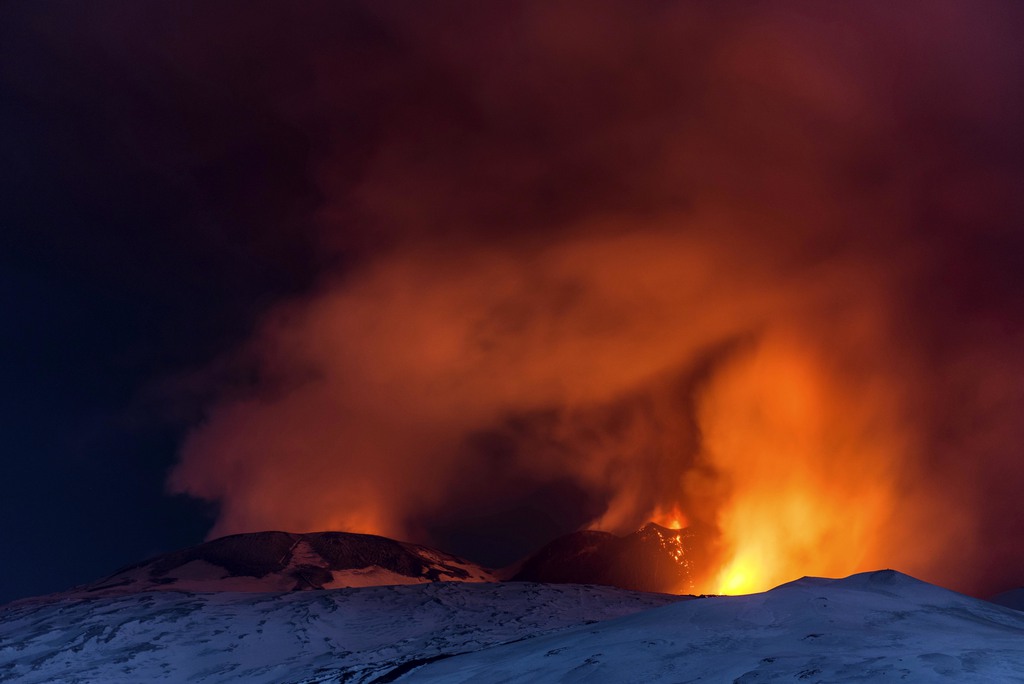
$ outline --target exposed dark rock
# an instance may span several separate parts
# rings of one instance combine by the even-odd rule
[[[292,589],[294,591],[303,590],[322,589],[324,585],[333,580],[333,573],[329,570],[319,566],[302,564],[297,566],[290,571],[290,575],[295,578],[296,582]]]
[[[321,532],[301,535],[328,564],[328,568],[336,570],[354,569],[372,566],[379,566],[410,577],[426,576],[428,566],[420,555],[414,553],[409,545],[382,536],[336,532]]]
[[[286,591],[386,583],[390,584],[431,581],[496,581],[496,575],[473,563],[436,550],[375,535],[338,532],[293,533],[270,531],[233,535],[165,554],[122,569],[100,582],[78,588],[82,591],[105,594],[157,590],[204,591]],[[515,581],[609,585],[631,590],[670,593],[694,593],[694,581],[710,563],[706,540],[711,537],[691,528],[672,530],[652,523],[624,537],[601,531],[580,531],[556,539],[522,562],[511,579]]]
[[[104,580],[77,589],[93,593],[121,593],[165,589],[188,591],[238,590],[253,591],[278,591],[320,589],[328,585],[339,586],[362,586],[376,582],[399,583],[434,581],[492,581],[496,579],[489,571],[468,561],[425,547],[374,535],[339,532],[293,533],[269,531],[233,535],[155,557],[121,569]],[[230,578],[239,578],[243,583],[230,582]],[[197,561],[203,564],[188,565]]]
[[[279,572],[287,566],[290,559],[290,551],[299,535],[273,531],[227,536],[193,547],[169,553],[151,561],[151,576],[158,577],[193,560],[202,560],[227,569],[229,576],[250,576],[259,578],[274,572]]]
[[[691,528],[673,530],[651,523],[631,534],[619,536],[605,532],[587,531],[576,532],[554,540],[524,562],[512,580],[552,583],[574,583],[607,585],[633,590],[672,593],[694,593],[694,583],[702,569],[708,566],[709,551],[706,541],[707,536]]]

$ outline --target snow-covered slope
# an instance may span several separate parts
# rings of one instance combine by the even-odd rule
[[[513,577],[514,580],[550,583],[577,583],[606,585],[639,591],[697,594],[693,578],[708,564],[707,535],[693,528],[669,529],[652,522],[625,537],[594,530],[577,531],[554,540],[525,560]]]
[[[424,665],[402,681],[419,682],[756,682],[779,681],[836,682],[1024,682],[1024,614],[939,588],[892,571],[879,571],[837,580],[806,578],[758,595],[705,598],[648,611],[617,620],[569,629],[555,634],[483,650]]]
[[[100,597],[51,597],[21,601],[0,608],[0,681],[25,683],[80,682],[234,682],[283,684],[301,682],[383,682],[430,659],[477,650],[591,622],[613,618],[679,601],[684,597],[635,593],[602,587],[459,583],[447,582],[415,585],[282,593],[228,593],[192,594],[169,591]]]
[[[443,583],[298,592],[192,594],[169,591],[113,596],[58,596],[22,601],[0,608],[0,682],[229,682],[299,684],[414,682],[769,682],[1024,682],[1024,613],[944,590],[890,570],[833,580],[806,578],[758,595],[698,598],[636,593],[608,587],[570,585]]]
[[[340,532],[322,532],[301,534],[271,531],[233,535],[156,557],[118,571],[103,580],[73,589],[76,594],[113,595],[155,590],[273,592],[450,581],[493,582],[496,578],[490,571],[469,561],[430,548],[378,536]]]

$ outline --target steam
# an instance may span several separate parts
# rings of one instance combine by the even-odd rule
[[[1011,228],[1022,212],[1007,165],[961,141],[1008,131],[1005,109],[1021,105],[1020,50],[1008,30],[974,2],[890,9],[883,6],[751,5],[740,11],[696,3],[543,3],[493,16],[497,8],[387,6],[368,11],[392,50],[373,64],[382,85],[333,79],[329,49],[309,109],[378,87],[370,102],[391,98],[370,154],[355,172],[346,141],[327,148],[317,171],[326,201],[319,214],[324,249],[359,254],[343,271],[327,272],[316,292],[270,311],[244,353],[254,360],[255,385],[224,390],[186,441],[170,488],[221,503],[214,535],[258,529],[347,529],[431,542],[444,533],[430,521],[486,517],[490,500],[513,506],[531,491],[554,485],[579,494],[580,506],[561,522],[624,531],[670,508],[714,532],[735,573],[751,562],[780,582],[797,566],[803,574],[839,574],[887,564],[970,590],[970,567],[978,558],[1006,559],[1017,551],[974,548],[964,541],[992,522],[980,500],[987,487],[1020,475],[1020,391],[1022,311],[1013,296],[989,284],[988,275],[1012,271],[1004,250],[968,253],[987,241],[1016,245]],[[999,540],[1020,530],[1020,520],[993,531]]]

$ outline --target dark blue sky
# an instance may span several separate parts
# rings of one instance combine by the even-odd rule
[[[317,273],[317,258],[300,233],[317,191],[305,180],[309,141],[239,94],[198,73],[183,74],[153,53],[132,55],[137,47],[119,31],[137,31],[140,41],[153,26],[111,21],[117,2],[89,8],[71,3],[6,3],[0,10],[0,268],[0,413],[3,479],[0,514],[5,552],[0,601],[58,589],[102,574],[142,557],[201,540],[212,522],[211,509],[187,498],[166,496],[164,482],[186,425],[198,415],[196,398],[165,390],[180,374],[202,366],[245,337],[258,314],[272,301],[306,288]],[[106,18],[89,24],[93,10]]]

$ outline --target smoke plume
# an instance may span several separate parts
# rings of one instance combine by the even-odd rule
[[[327,8],[253,24],[296,52],[280,57],[295,79],[278,78],[260,95],[310,137],[321,202],[312,221],[327,264],[313,292],[275,306],[234,359],[249,369],[249,381],[220,388],[185,443],[170,489],[220,503],[214,535],[262,529],[366,531],[468,549],[497,535],[492,562],[505,562],[550,535],[586,525],[623,532],[671,509],[714,534],[722,561],[705,580],[710,590],[738,590],[808,574],[836,575],[887,565],[963,590],[982,591],[1019,576],[1024,515],[1018,501],[1023,438],[1024,196],[1022,13],[1014,3],[680,3],[596,2],[352,4],[324,20]],[[251,51],[253,37],[238,29],[230,44]],[[185,56],[200,65],[214,58],[192,45]]]

